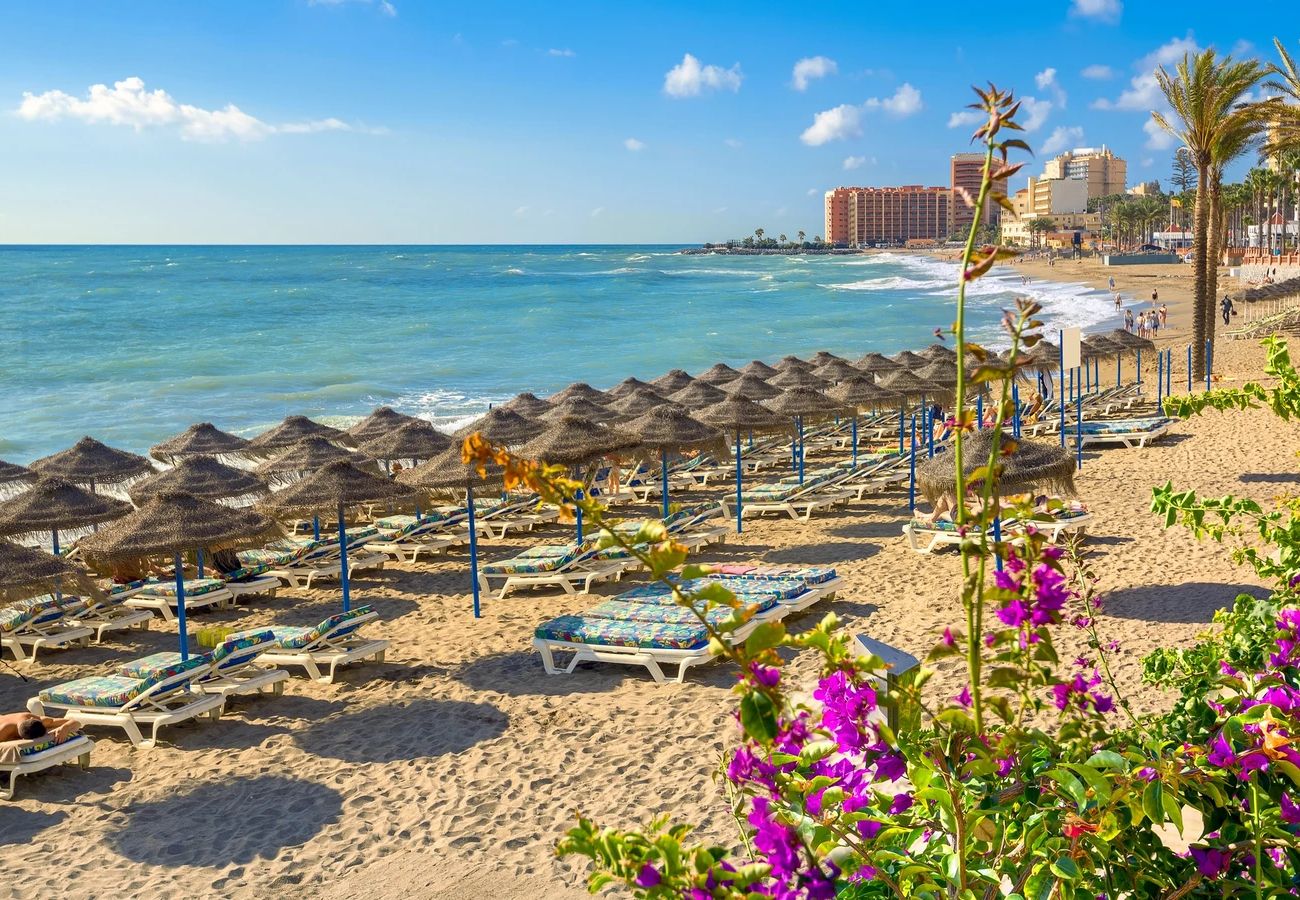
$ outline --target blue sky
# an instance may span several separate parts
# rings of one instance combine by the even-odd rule
[[[249,0],[99,3],[44,1],[3,7],[5,65],[0,72],[0,136],[10,173],[0,194],[0,242],[311,242],[366,243],[691,242],[740,236],[761,226],[771,233],[822,232],[822,191],[840,184],[947,183],[947,157],[966,148],[971,126],[950,121],[971,98],[969,84],[992,80],[1026,97],[1034,148],[1106,144],[1130,162],[1130,180],[1167,179],[1172,145],[1144,131],[1152,96],[1151,67],[1199,45],[1272,57],[1268,16],[1222,16],[1222,4],[1103,0],[981,4],[745,3],[437,3],[414,0]],[[1282,34],[1294,51],[1300,34]]]

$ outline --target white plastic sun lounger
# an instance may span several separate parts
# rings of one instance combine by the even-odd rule
[[[515,590],[526,588],[558,587],[567,594],[589,593],[593,584],[605,580],[618,580],[625,571],[638,562],[630,556],[600,559],[595,542],[590,540],[581,548],[570,545],[533,547],[510,559],[481,566],[479,570],[479,587],[485,593],[492,593],[496,588],[494,582],[500,583],[497,599],[503,599]]]
[[[88,768],[94,743],[88,736],[77,734],[66,740],[56,742],[48,735],[34,740],[24,741],[18,740],[0,743],[0,776],[8,776],[0,779],[0,800],[12,800],[15,794],[18,779],[66,764],[75,764],[84,770]]]
[[[102,599],[80,598],[81,602],[65,613],[64,620],[74,625],[93,629],[95,643],[102,643],[105,632],[137,628],[141,630],[147,630],[153,618],[152,611],[145,609],[134,609],[127,606],[122,596],[109,595]]]
[[[1166,419],[1145,429],[1138,424],[1131,428],[1125,428],[1126,420],[1114,420],[1092,424],[1094,431],[1089,431],[1089,423],[1085,422],[1081,441],[1083,446],[1098,444],[1119,444],[1126,448],[1145,448],[1148,443],[1157,439],[1168,432],[1176,420]],[[1067,439],[1074,439],[1067,424]]]
[[[262,663],[274,666],[298,666],[305,669],[309,677],[320,683],[333,683],[338,667],[370,658],[383,662],[389,643],[386,639],[367,639],[359,634],[360,627],[379,618],[369,606],[363,606],[330,617],[316,626],[300,627],[277,626],[229,635],[228,640],[243,638],[269,631],[275,642],[259,656]]]
[[[134,746],[145,748],[156,747],[159,728],[204,716],[215,720],[220,716],[225,700],[221,694],[205,694],[194,689],[190,682],[207,674],[211,666],[203,656],[195,655],[186,664],[159,670],[142,679],[117,675],[84,678],[45,689],[27,703],[32,715],[59,715],[71,718],[85,725],[99,725],[123,728]],[[142,726],[151,729],[147,740],[141,730]]]
[[[836,479],[811,483],[802,489],[793,490],[785,496],[773,495],[769,498],[759,497],[758,492],[746,493],[742,500],[743,516],[757,516],[767,513],[787,513],[793,520],[808,522],[814,512],[839,506],[847,506],[854,496],[854,491],[837,488]],[[728,497],[723,502],[729,504],[730,514],[734,516],[735,497]]]
[[[186,579],[185,586],[186,613],[199,610],[234,604],[235,595],[220,578]],[[170,622],[176,619],[177,596],[174,582],[159,582],[146,588],[123,602],[132,609],[156,612],[166,621]]]
[[[210,664],[208,670],[191,682],[193,688],[208,694],[219,694],[224,697],[268,691],[275,694],[283,693],[283,683],[289,679],[288,673],[274,667],[266,668],[257,665],[260,656],[275,646],[275,638],[269,629],[245,632],[239,637],[229,637],[206,653],[198,654]],[[119,668],[117,674],[131,678],[146,678],[159,669],[178,666],[181,662],[180,653],[172,651],[154,654],[128,663]]]
[[[0,647],[8,648],[19,662],[34,662],[37,654],[42,649],[63,649],[73,646],[86,646],[95,632],[92,628],[71,624],[66,618],[65,600],[59,600],[47,595],[15,604],[0,611]],[[69,604],[74,608],[79,601],[73,598]]]

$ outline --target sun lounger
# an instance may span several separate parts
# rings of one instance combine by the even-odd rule
[[[127,606],[124,601],[146,587],[146,582],[138,582],[138,588],[116,592],[111,590],[100,598],[71,598],[74,602],[64,614],[64,620],[72,625],[93,629],[95,643],[102,643],[105,632],[135,628],[146,631],[153,616],[152,611],[145,609],[134,609]]]
[[[853,496],[853,492],[836,488],[836,482],[845,477],[840,472],[811,478],[805,473],[804,485],[800,486],[796,481],[790,484],[780,482],[758,485],[741,493],[743,515],[756,516],[766,513],[786,513],[794,520],[809,521],[814,511],[831,508],[837,505],[847,505]],[[727,497],[725,501],[730,505],[730,512],[734,515],[735,497]]]
[[[546,545],[530,548],[507,560],[479,566],[479,584],[482,591],[488,593],[494,591],[493,581],[501,584],[497,597],[502,600],[514,590],[521,588],[560,587],[566,594],[589,593],[592,583],[617,578],[636,561],[625,552],[617,558],[600,559],[597,544],[593,539],[580,544]]]
[[[367,545],[371,551],[383,553],[397,561],[413,563],[417,561],[421,553],[429,553],[468,542],[467,515],[459,509],[451,512],[435,511],[418,518],[411,515],[388,516],[375,520],[374,525],[378,532],[378,538]]]
[[[71,718],[85,725],[101,725],[123,728],[134,746],[147,748],[155,746],[159,728],[207,715],[211,719],[219,718],[225,699],[221,694],[206,694],[191,688],[191,680],[205,676],[211,665],[202,655],[195,655],[186,662],[159,669],[142,679],[118,675],[82,678],[44,689],[27,703],[33,715],[59,715]],[[150,737],[145,739],[141,730],[142,725],[150,728]]]
[[[76,764],[82,769],[88,768],[94,743],[88,736],[78,733],[60,739],[51,734],[32,740],[14,740],[0,743],[0,800],[10,800],[14,797],[18,779],[64,764]]]
[[[378,662],[383,662],[389,642],[384,639],[366,639],[358,631],[365,624],[379,618],[370,606],[362,606],[330,617],[315,626],[300,627],[276,626],[228,635],[227,641],[249,637],[269,630],[275,644],[260,655],[262,662],[275,666],[301,666],[314,681],[332,684],[338,667],[362,660],[373,658]],[[329,673],[322,675],[322,668],[327,668]]]
[[[207,652],[198,655],[207,661],[209,669],[190,683],[194,688],[205,693],[219,694],[224,697],[266,691],[279,695],[290,675],[283,670],[258,666],[259,657],[277,645],[276,637],[270,629],[244,631],[238,637],[230,636]],[[181,663],[180,654],[174,651],[157,653],[135,660],[120,667],[116,674],[130,678],[146,679],[159,670],[173,668]]]
[[[234,603],[235,596],[220,578],[185,579],[184,586],[187,613]],[[132,609],[155,611],[166,621],[174,621],[176,617],[177,594],[175,582],[160,582],[150,585],[123,602]]]
[[[693,612],[675,604],[670,587],[658,582],[637,587],[578,615],[559,616],[537,627],[533,642],[541,656],[547,674],[571,674],[580,662],[605,662],[646,667],[656,683],[683,682],[689,669],[709,661],[716,655],[708,631]],[[840,582],[832,570],[818,570],[830,574],[816,587],[797,577],[770,577],[748,566],[756,574],[711,576],[682,586],[688,590],[714,580],[729,587],[754,618],[726,636],[728,641],[741,641],[761,623],[782,617],[834,593]],[[731,616],[731,609],[713,609],[705,615],[716,626]],[[573,654],[564,668],[555,665],[556,652]],[[671,677],[664,670],[676,666],[676,675]]]
[[[689,507],[685,507],[671,513],[668,518],[661,520],[637,519],[617,523],[612,527],[615,533],[625,538],[633,538],[645,524],[654,521],[662,521],[669,535],[676,541],[691,549],[712,543],[724,543],[728,532],[727,527],[707,524],[712,520],[726,515],[726,508],[719,502],[711,502]]]
[[[1152,417],[1141,419],[1130,419],[1084,422],[1081,427],[1081,441],[1083,445],[1119,443],[1126,448],[1145,447],[1148,442],[1153,441],[1168,432],[1176,420],[1165,417]],[[1067,437],[1070,437],[1069,426],[1067,426]]]
[[[75,598],[60,599],[45,595],[12,604],[0,610],[0,647],[9,648],[17,661],[32,662],[40,649],[63,649],[71,646],[86,645],[95,632],[92,628],[72,624],[64,617],[68,609],[74,609],[79,601]]]
[[[1008,518],[1001,521],[1000,530],[1004,540],[1017,541],[1027,526],[1031,526],[1038,531],[1044,533],[1049,541],[1055,543],[1065,534],[1081,534],[1092,521],[1092,515],[1084,505],[1076,503],[1038,518],[1023,520]],[[956,523],[946,518],[931,522],[915,519],[903,526],[903,533],[907,536],[911,549],[925,555],[947,546],[959,546],[964,539],[957,529]],[[968,526],[966,535],[977,538],[980,533],[978,528]]]

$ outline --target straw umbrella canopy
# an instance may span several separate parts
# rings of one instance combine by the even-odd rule
[[[928,381],[905,369],[899,369],[890,372],[882,373],[877,380],[880,385],[898,395],[905,401],[934,395],[943,392],[943,388]]]
[[[796,356],[792,355],[786,355],[773,367],[779,372],[788,372],[792,370],[799,370],[810,372],[815,368],[815,365]]]
[[[537,397],[533,393],[524,392],[496,408],[508,410],[530,419],[536,419],[547,412],[552,408],[550,403]]]
[[[800,484],[804,481],[804,443],[803,428],[805,420],[811,418],[827,418],[844,410],[843,405],[819,391],[802,387],[793,387],[785,390],[779,395],[764,402],[765,406],[774,412],[785,415],[794,420],[798,434],[797,449],[797,466]]]
[[[663,394],[670,395],[690,385],[695,380],[682,369],[674,369],[650,383],[651,387]]]
[[[921,378],[941,386],[948,387],[955,386],[958,378],[958,369],[955,363],[947,360],[936,360],[916,370],[914,374]]]
[[[635,390],[642,389],[653,389],[651,384],[634,377],[628,377],[606,392],[614,397],[620,397]]]
[[[898,363],[878,352],[871,352],[858,359],[855,364],[858,369],[867,374],[876,374],[896,370],[903,367]]]
[[[773,386],[759,376],[747,373],[734,381],[724,386],[722,390],[729,396],[742,398],[756,403],[776,396],[781,392],[779,388]]]
[[[566,417],[577,417],[590,419],[599,422],[612,422],[621,420],[623,417],[609,407],[584,398],[573,397],[555,404],[551,409],[538,417],[539,421],[548,422],[558,421]]]
[[[1057,345],[1045,340],[1040,340],[1029,350],[1017,356],[1018,361],[1026,363],[1026,367],[1041,371],[1055,371],[1060,367],[1061,359],[1061,350]]]
[[[424,420],[417,419],[401,425],[385,434],[372,438],[361,445],[360,450],[368,456],[388,461],[405,459],[422,460],[436,456],[452,445],[452,438],[434,428],[432,424]]]
[[[1116,328],[1106,335],[1107,339],[1127,349],[1136,351],[1145,350],[1154,350],[1155,344],[1146,338],[1142,338],[1126,330]]]
[[[63,479],[42,477],[28,490],[0,503],[0,537],[51,533],[53,552],[58,553],[58,532],[85,528],[125,516],[133,510],[130,504],[113,498],[92,494]]]
[[[177,460],[188,457],[205,456],[242,455],[248,452],[249,444],[248,440],[218,429],[212,423],[205,422],[192,425],[183,432],[150,448],[150,456],[160,461],[174,464]]]
[[[1096,351],[1109,355],[1125,352],[1125,348],[1115,342],[1105,335],[1095,334],[1083,338],[1081,344],[1085,345]]]
[[[956,351],[944,344],[938,343],[934,343],[921,350],[918,355],[930,360],[955,360],[957,355]]]
[[[929,359],[909,350],[903,350],[893,356],[892,358],[894,362],[903,367],[911,369],[918,369],[929,363]]]
[[[288,449],[308,438],[321,438],[330,442],[352,445],[354,438],[342,430],[316,422],[304,416],[292,415],[285,418],[280,424],[253,438],[249,443],[250,448],[260,451]]]
[[[0,500],[21,492],[27,489],[39,477],[26,467],[0,460]]]
[[[760,432],[769,433],[793,430],[793,422],[787,417],[774,412],[757,403],[739,396],[732,396],[721,402],[701,410],[696,415],[696,419],[704,424],[734,433],[734,456],[736,468],[736,528],[738,534],[743,531],[742,495],[743,491],[743,468],[741,458],[741,432]]]
[[[1067,449],[1058,445],[1026,440],[1015,441],[1015,450],[1000,456],[1001,473],[997,486],[1000,493],[1039,489],[1052,493],[1074,494],[1075,459]],[[932,502],[945,494],[954,495],[956,488],[956,473],[949,454],[927,460],[917,468],[917,478],[925,496]],[[994,431],[974,432],[963,439],[963,470],[968,476],[989,464]],[[979,490],[982,486],[979,481],[967,484],[969,488]]]
[[[815,353],[808,361],[812,365],[817,368],[825,366],[833,362],[848,362],[848,360],[826,350],[822,350]]]
[[[474,487],[497,487],[503,484],[504,477],[502,468],[492,463],[487,463],[481,475],[477,465],[464,463],[459,446],[451,448],[413,468],[400,473],[395,477],[398,482],[420,490],[435,491],[451,489],[463,489],[466,493],[471,571],[471,589],[473,600],[473,613],[476,618],[481,616],[478,574],[477,529],[475,521]]]
[[[553,406],[572,398],[581,398],[602,405],[607,405],[615,398],[609,394],[596,389],[584,382],[575,382],[558,392],[550,396],[548,400]]]
[[[154,495],[135,511],[81,542],[81,551],[92,563],[109,564],[170,555],[173,559],[175,580],[180,653],[182,660],[188,659],[188,636],[185,613],[185,589],[183,555],[192,550],[200,560],[203,552],[213,553],[259,544],[276,532],[275,524],[267,517],[250,509],[235,509],[182,492],[168,491]]]
[[[857,374],[842,381],[826,391],[828,397],[854,409],[875,408],[898,401],[899,394],[876,382],[869,375]]]
[[[629,417],[635,417],[670,402],[664,396],[649,388],[640,388],[618,397],[609,407],[621,415]]]
[[[388,406],[379,406],[371,413],[345,431],[354,441],[365,442],[384,434],[406,423],[419,420],[415,417],[398,412]]]
[[[742,373],[727,364],[719,362],[696,377],[697,381],[703,381],[716,386],[724,385],[741,377]]]
[[[346,461],[359,466],[374,468],[374,460],[360,453],[340,447],[321,437],[310,437],[300,441],[285,452],[259,465],[254,471],[260,476],[275,480],[315,471],[332,462]]]
[[[173,468],[158,473],[133,485],[129,490],[130,497],[139,506],[156,495],[172,492],[181,492],[206,500],[258,499],[269,491],[263,480],[250,472],[224,464],[210,456],[183,457]]]
[[[722,434],[716,429],[693,418],[679,407],[670,404],[660,406],[627,423],[623,429],[637,439],[642,449],[657,452],[661,465],[662,515],[666,519],[669,513],[668,453],[692,449],[717,449],[724,445]]]
[[[490,410],[487,414],[455,432],[454,437],[462,439],[479,432],[484,438],[493,443],[508,446],[516,446],[533,438],[545,428],[544,424],[503,407],[497,407]]]
[[[331,510],[336,511],[341,564],[340,577],[344,612],[350,610],[350,584],[348,572],[348,544],[346,534],[345,507],[365,503],[413,499],[417,492],[408,485],[395,482],[389,478],[364,471],[346,460],[335,460],[258,504],[260,510],[270,515],[301,513],[319,514]]]
[[[29,468],[40,475],[64,479],[75,484],[88,486],[93,493],[96,484],[121,484],[155,471],[152,464],[146,457],[112,448],[88,436],[82,438],[71,448],[37,460],[30,464]]]
[[[722,389],[702,381],[697,381],[670,395],[669,399],[673,402],[690,409],[697,409],[712,405],[727,399],[727,395]]]
[[[811,370],[800,369],[791,367],[768,380],[768,384],[783,389],[798,388],[822,391],[830,386],[829,382],[813,374]]]
[[[10,603],[27,599],[45,593],[57,593],[70,582],[78,593],[98,594],[98,589],[80,568],[60,558],[36,549],[0,541],[0,602]]]
[[[821,365],[812,373],[822,379],[829,382],[837,383],[863,374],[861,370],[844,360],[835,359]]]
[[[754,360],[738,369],[743,374],[748,375],[752,375],[765,380],[777,374],[779,370],[759,360]]]
[[[522,446],[516,453],[523,458],[541,460],[548,463],[569,466],[580,465],[604,456],[631,449],[637,445],[637,439],[623,430],[602,425],[590,419],[574,416],[566,416],[557,420],[549,421],[545,430],[535,438]]]

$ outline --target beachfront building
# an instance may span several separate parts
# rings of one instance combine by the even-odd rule
[[[910,241],[941,241],[947,238],[952,228],[953,197],[950,188],[907,185],[895,187],[839,187],[825,193],[825,235],[831,244],[849,246],[867,246],[879,244],[903,245]]]
[[[1100,230],[1100,215],[1087,212],[1087,183],[1074,179],[1040,179],[1030,176],[1026,187],[1011,196],[1014,214],[1003,218],[1001,225],[1003,243],[1020,246],[1035,246],[1042,243],[1042,232],[1035,229],[1034,221],[1049,221],[1053,231]]]
[[[1131,196],[1150,196],[1161,197],[1163,196],[1158,179],[1152,181],[1142,182],[1127,190],[1127,194]]]
[[[1042,180],[1071,180],[1083,182],[1086,186],[1086,197],[1090,199],[1125,193],[1127,170],[1126,161],[1116,156],[1104,145],[1100,148],[1078,148],[1066,151],[1045,162]]]
[[[974,217],[973,203],[978,196],[982,180],[985,157],[983,153],[957,153],[950,158],[950,185],[953,192],[951,229],[954,236],[961,237],[967,234]],[[991,202],[986,207],[982,224],[995,227],[1000,219],[1001,207]],[[994,184],[994,189],[1003,194],[1007,193],[1007,180],[1003,179]]]

